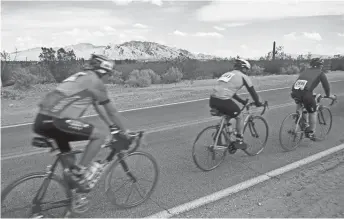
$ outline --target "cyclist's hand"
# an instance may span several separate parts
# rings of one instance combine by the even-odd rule
[[[263,105],[263,103],[259,102],[257,102],[255,103],[256,107],[262,107]]]

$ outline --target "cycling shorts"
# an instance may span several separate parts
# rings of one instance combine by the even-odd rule
[[[209,102],[209,106],[216,109],[220,112],[233,118],[237,117],[240,113],[240,109],[238,105],[231,99],[221,99],[211,96]]]
[[[55,140],[61,152],[68,152],[71,150],[69,142],[76,141],[82,141],[89,140],[94,128],[94,126],[83,121],[75,119],[63,118],[64,119],[55,118],[41,114],[38,114],[35,120],[33,128],[34,132],[45,137],[51,138]]]
[[[316,102],[314,96],[313,98],[313,93],[310,91],[304,90],[306,91],[298,90],[292,90],[291,97],[294,99],[296,104],[303,104],[306,109],[308,113],[314,113],[316,110]]]

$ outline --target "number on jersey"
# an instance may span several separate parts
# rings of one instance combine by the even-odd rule
[[[232,73],[226,73],[222,75],[218,80],[218,81],[222,81],[227,82],[231,80],[231,78],[235,75]]]
[[[78,77],[86,75],[87,74],[83,72],[79,72],[77,73],[76,73],[72,75],[63,81],[64,82],[70,81],[68,82],[74,82]]]
[[[306,86],[307,82],[306,80],[297,80],[294,85],[294,89],[299,90],[304,90],[305,86]]]

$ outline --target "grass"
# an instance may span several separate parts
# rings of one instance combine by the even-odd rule
[[[107,85],[109,94],[118,109],[122,110],[177,102],[204,98],[208,98],[211,92],[216,79],[208,79],[210,80],[183,81],[176,84],[151,85],[150,87],[142,88],[130,88],[117,85]],[[45,84],[43,85],[36,85],[26,91],[15,90],[13,87],[7,87],[3,88],[3,92],[10,94],[8,99],[2,98],[1,110],[2,110],[1,122],[2,126],[14,124],[32,122],[38,110],[37,105],[38,103],[45,94],[55,88],[58,84]],[[261,90],[274,88],[287,87],[291,85],[298,75],[271,75],[269,76],[253,76],[252,79],[255,86],[256,90]],[[344,71],[337,71],[326,74],[330,80],[344,80]],[[91,108],[87,110],[86,115],[95,114],[95,112]],[[244,88],[241,92],[247,92]]]

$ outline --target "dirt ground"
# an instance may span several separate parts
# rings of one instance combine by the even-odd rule
[[[221,218],[225,217],[236,218],[272,218],[344,218],[344,150],[315,162],[282,175],[277,178],[258,185],[234,195],[216,202],[177,216],[179,218]]]

